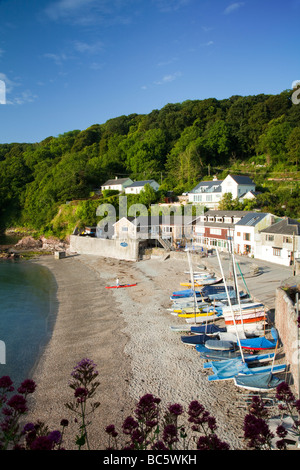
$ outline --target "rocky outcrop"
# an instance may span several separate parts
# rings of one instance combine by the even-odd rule
[[[48,251],[50,252],[67,250],[68,246],[68,242],[52,237],[47,238],[43,236],[37,239],[30,236],[28,236],[21,239],[14,247],[15,250],[20,251],[26,250],[41,251]]]

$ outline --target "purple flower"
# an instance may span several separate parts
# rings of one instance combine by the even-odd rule
[[[87,388],[79,387],[75,390],[74,395],[78,402],[83,402],[85,401],[88,394]]]
[[[208,436],[202,436],[198,439],[197,444],[197,450],[229,450],[229,445],[225,442],[221,441],[215,434],[212,434]]]
[[[61,436],[62,438],[60,431],[56,430],[55,430],[51,432],[50,432],[47,437],[55,444],[58,444],[61,440]]]
[[[287,403],[290,403],[295,401],[295,398],[289,386],[286,382],[283,382],[279,384],[276,389],[276,397],[279,401],[283,401]]]
[[[67,427],[69,423],[67,419],[62,419],[60,424],[62,425],[60,426]]]
[[[152,447],[152,450],[168,450],[168,449],[162,441],[160,441],[156,442]]]
[[[179,404],[171,404],[173,405],[169,405],[168,409],[171,414],[178,416],[182,414],[183,412],[183,407]]]
[[[0,388],[6,389],[8,391],[12,391],[14,390],[13,383],[9,376],[4,376],[0,378]]]
[[[105,430],[107,434],[109,434],[113,437],[117,437],[118,435],[118,434],[115,429],[115,427],[112,423],[111,425],[108,425]]]
[[[7,403],[8,407],[9,406],[16,411],[20,413],[24,413],[27,411],[26,400],[22,395],[14,395]]]
[[[130,416],[126,418],[123,423],[123,426],[122,426],[124,434],[131,434],[135,428],[136,429],[138,426],[138,422],[134,420],[134,418]]]
[[[30,448],[32,450],[52,450],[54,445],[52,440],[49,437],[45,436],[39,436],[31,443]]]
[[[25,395],[34,392],[36,388],[36,385],[34,381],[29,379],[24,380],[18,389],[18,392]]]
[[[271,432],[265,420],[261,418],[258,418],[252,414],[245,415],[244,424],[244,436],[248,441],[248,446],[254,448],[258,449],[264,447],[262,446],[268,445],[270,441],[274,436]]]
[[[24,426],[23,430],[25,433],[28,432],[35,430],[35,427],[33,423],[28,423]]]
[[[178,441],[177,430],[176,426],[172,424],[166,425],[163,431],[163,439],[168,445],[172,445],[174,443]]]

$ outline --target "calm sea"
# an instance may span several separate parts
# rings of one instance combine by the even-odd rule
[[[8,374],[17,386],[26,378],[31,378],[33,369],[51,336],[55,318],[57,305],[55,300],[56,286],[55,280],[51,272],[46,268],[29,261],[7,260],[0,260],[0,373],[0,377]],[[3,349],[5,353],[5,358],[3,358]]]

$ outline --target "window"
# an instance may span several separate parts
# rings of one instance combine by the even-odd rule
[[[210,228],[210,234],[219,235],[223,234],[222,233],[221,229],[214,228]]]
[[[279,248],[273,248],[273,255],[276,256],[281,256],[281,249]]]
[[[207,202],[211,202],[212,200],[212,195],[206,195],[206,200]]]
[[[274,241],[274,235],[268,235],[267,233],[266,238],[266,240],[269,241]]]
[[[240,237],[241,236],[241,232],[237,232],[237,236]]]
[[[247,241],[250,241],[250,233],[244,233],[243,235],[243,239]]]
[[[122,230],[123,232],[128,231],[128,227],[122,227]]]
[[[292,243],[292,238],[287,236],[283,236],[283,243]]]

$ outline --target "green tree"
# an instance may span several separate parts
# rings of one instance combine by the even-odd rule
[[[289,161],[297,167],[300,160],[300,127],[295,127],[291,132],[288,137],[286,143],[286,147],[288,152],[288,156],[290,157]]]

